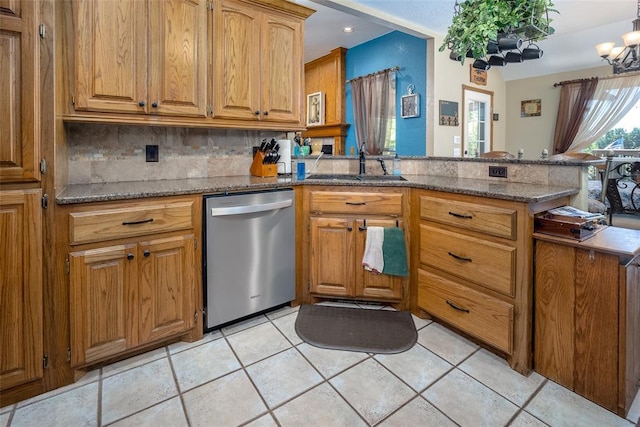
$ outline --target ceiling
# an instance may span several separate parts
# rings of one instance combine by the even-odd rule
[[[293,0],[318,11],[305,22],[305,62],[323,56],[336,47],[352,47],[397,29],[426,37],[445,34],[453,16],[454,0]],[[506,81],[602,66],[607,64],[597,56],[594,45],[609,41],[622,45],[621,35],[632,30],[632,22],[638,15],[638,0],[554,0],[555,8],[559,13],[550,14],[555,33],[537,44],[544,52],[542,59],[498,68]],[[348,34],[340,31],[345,26],[355,27],[355,32]]]

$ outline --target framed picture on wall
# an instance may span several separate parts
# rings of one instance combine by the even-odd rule
[[[458,102],[448,101],[444,100],[440,100],[439,103],[439,124],[445,126],[458,126],[459,122],[458,117]]]
[[[401,116],[404,118],[408,118],[419,117],[420,113],[419,108],[419,94],[409,94],[407,95],[403,95],[401,99]]]
[[[307,95],[307,115],[306,126],[314,126],[323,125],[325,120],[325,109],[324,92],[315,92]]]
[[[534,117],[541,116],[541,99],[534,99],[532,100],[527,100],[521,101],[521,117]]]

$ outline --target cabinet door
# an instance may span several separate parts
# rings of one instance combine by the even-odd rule
[[[365,270],[362,265],[362,258],[364,254],[366,239],[366,228],[363,220],[356,221],[357,232],[355,261],[357,266],[356,269],[355,292],[357,296],[391,299],[398,299],[402,298],[402,292],[403,278],[399,276],[395,276],[373,273]],[[366,226],[396,227],[396,221],[390,219],[386,220],[366,220]],[[398,226],[402,227],[404,225],[399,221]]]
[[[196,283],[196,272],[194,239],[193,235],[186,235],[155,240],[139,243],[138,251],[140,262],[140,335],[141,343],[152,341],[186,331],[193,327],[195,306],[193,299]]]
[[[150,34],[149,97],[149,112],[166,115],[206,116],[206,77],[207,56],[206,33],[207,12],[205,0],[173,0],[169,1],[150,1]]]
[[[42,323],[42,226],[40,200],[42,190],[28,190],[24,191],[0,191],[0,246],[2,255],[0,259],[0,331],[0,389],[7,389],[42,377],[43,338]]]
[[[38,132],[39,111],[36,93],[39,85],[37,67],[38,46],[36,17],[38,2],[30,0],[22,1],[0,1],[0,182],[12,182],[35,181],[41,179],[38,165],[40,157],[40,140]]]
[[[319,294],[337,296],[354,296],[354,240],[356,231],[354,230],[353,221],[349,219],[337,218],[312,217],[310,227],[310,292]]]
[[[130,113],[145,113],[147,109],[147,78],[148,2],[139,0],[78,0],[76,3],[75,44],[76,67],[75,72],[75,110],[81,110]]]
[[[301,20],[294,19],[275,13],[263,13],[261,36],[262,43],[261,55],[261,84],[262,102],[261,119],[271,121],[298,122],[300,118],[302,91],[302,63],[301,58],[303,41]]]
[[[215,6],[214,30],[215,46],[212,61],[215,66],[211,98],[213,102],[213,116],[217,118],[226,118],[252,120],[258,120],[260,113],[260,76],[262,72],[260,60],[260,13],[254,7],[235,0],[224,0]]]
[[[99,360],[122,352],[138,344],[137,324],[138,318],[137,265],[135,244],[127,244],[70,253],[70,303],[72,366]]]

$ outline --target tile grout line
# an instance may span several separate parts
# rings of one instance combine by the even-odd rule
[[[236,359],[240,365],[241,369],[251,384],[263,403],[266,409],[266,412],[258,414],[257,416],[243,423],[243,425],[258,419],[268,413],[274,418],[276,417],[272,413],[271,409],[265,399],[260,392],[257,386],[248,372],[245,365],[239,357],[235,350],[229,341],[226,334],[220,329],[221,333],[226,343]],[[259,325],[255,325],[250,328],[244,329],[247,330]],[[228,373],[218,378],[221,378],[231,373]],[[258,363],[258,362],[267,358],[255,362],[253,363]],[[282,353],[279,352],[275,354]],[[250,366],[254,364],[248,365]]]
[[[533,393],[525,401],[519,409],[506,424],[508,426],[512,425],[512,424],[517,418],[523,412],[529,415],[546,425],[549,425],[534,415],[525,410],[525,408],[537,395],[547,383],[549,381],[546,377],[542,376],[543,380]]]
[[[102,371],[103,371],[102,367],[99,368],[98,385],[97,408],[97,423],[96,425],[100,427],[102,426],[102,398],[103,378]]]
[[[176,389],[178,393],[178,398],[179,398],[183,414],[187,423],[187,426],[191,426],[191,423],[184,400],[183,391],[180,386],[176,371],[172,360],[170,351],[169,351],[169,346],[165,347],[168,361]],[[173,398],[172,397],[164,401],[165,402]]]

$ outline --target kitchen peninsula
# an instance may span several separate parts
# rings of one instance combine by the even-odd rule
[[[400,309],[408,309],[421,316],[432,315],[502,354],[517,371],[527,374],[532,368],[532,252],[533,214],[554,207],[567,204],[581,194],[580,181],[582,172],[589,165],[514,161],[507,165],[511,173],[508,180],[476,178],[495,162],[456,160],[441,158],[413,158],[403,160],[406,181],[330,181],[309,179],[302,181],[289,177],[260,178],[248,176],[211,177],[171,180],[68,185],[56,198],[60,224],[66,224],[66,218],[80,211],[143,206],[145,202],[157,204],[191,201],[197,212],[203,195],[241,191],[293,187],[296,193],[296,237],[298,258],[296,262],[296,303],[307,303],[337,296],[321,288],[315,289],[309,285],[314,269],[308,262],[313,258],[309,231],[310,215],[321,212],[330,222],[343,217],[358,219],[360,214],[310,207],[314,195],[331,195],[335,197],[368,197],[372,200],[382,200],[388,195],[401,195],[397,210],[392,211],[390,219],[400,220],[407,236],[410,270],[410,277],[396,287],[396,294],[373,290],[371,300],[387,302]],[[479,283],[469,275],[458,275],[455,264],[451,266],[455,274],[447,273],[448,267],[439,264],[437,253],[430,254],[433,227],[449,234],[446,239],[456,238],[479,259],[488,250],[499,250],[492,256],[507,260],[505,267],[491,262],[487,265],[473,264],[466,268],[485,272],[490,278],[495,272],[503,278],[504,288],[492,289],[488,283]],[[448,316],[430,303],[438,299],[435,285],[443,280],[454,283],[462,293],[442,298],[449,300],[476,293],[485,305],[476,309],[484,317],[471,322]],[[348,172],[357,165],[354,159],[337,157],[319,161],[319,172]],[[460,210],[477,218],[470,223],[456,223],[429,209],[433,206]],[[202,333],[202,316],[196,316],[190,328],[181,328],[182,339],[197,339]],[[192,309],[183,311],[191,316],[202,309],[201,283],[197,276],[193,297]],[[186,230],[197,240],[202,233],[202,226],[194,218],[192,227]],[[361,218],[378,220],[382,219],[372,211]],[[194,253],[196,266],[202,264],[200,250]],[[160,236],[169,237],[184,236],[184,230]],[[496,324],[485,324],[483,319],[502,319]],[[504,221],[501,230],[496,233],[496,222]],[[356,269],[356,259],[345,268]],[[484,331],[469,326],[483,325]],[[369,162],[368,167],[378,167],[377,163]],[[366,170],[372,175],[380,172],[374,170]],[[143,238],[149,240],[154,235],[150,234]],[[412,173],[424,170],[431,173]],[[438,249],[447,252],[446,246]],[[571,185],[557,185],[563,182]]]

